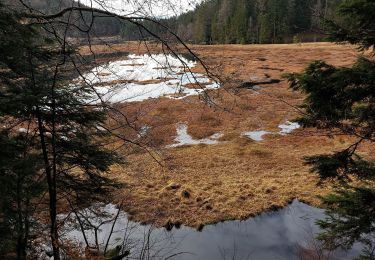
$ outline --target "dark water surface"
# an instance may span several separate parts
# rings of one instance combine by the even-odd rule
[[[200,232],[194,229],[183,226],[179,229],[174,228],[171,232],[163,228],[155,228],[128,221],[125,213],[121,213],[114,227],[115,232],[111,235],[111,247],[124,243],[130,249],[131,257],[138,259],[142,256],[148,256],[152,259],[194,259],[205,260],[228,259],[301,259],[301,255],[312,249],[316,248],[317,243],[313,238],[319,230],[315,223],[317,219],[325,218],[323,210],[311,207],[296,200],[283,210],[269,213],[265,213],[245,221],[229,221],[207,226]],[[330,259],[351,259],[360,253],[359,246],[357,246],[349,252],[336,252],[330,255]],[[113,223],[107,223],[100,226],[98,239],[104,248]],[[67,237],[83,242],[82,235],[77,229],[67,233]],[[112,204],[103,208],[111,215],[115,215],[117,210]],[[88,233],[89,240],[93,241],[93,233]]]

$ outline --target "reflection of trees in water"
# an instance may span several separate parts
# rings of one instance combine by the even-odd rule
[[[304,246],[301,245],[297,246],[296,250],[297,254],[296,259],[305,260],[321,260],[338,259],[340,258],[336,258],[336,253],[333,251],[325,248],[324,244],[320,241],[316,240],[315,236],[317,236],[311,231],[313,230],[306,230],[306,235],[304,241]]]
[[[231,247],[227,247],[219,246],[218,249],[223,260],[250,260],[252,259],[252,255],[254,250],[249,249],[248,252],[240,252],[240,251],[236,242],[237,241],[234,241],[232,246]]]
[[[107,205],[96,205],[85,209],[79,210],[72,209],[72,213],[65,218],[63,239],[66,243],[77,242],[75,244],[79,245],[75,250],[81,254],[85,254],[86,257],[103,256],[113,259],[121,259],[126,257],[129,259],[169,259],[184,254],[191,254],[188,252],[181,252],[178,250],[184,239],[176,237],[173,232],[169,232],[164,229],[158,229],[151,225],[142,225],[129,221],[121,206],[117,207],[111,204]]]
[[[277,212],[265,213],[257,217],[243,221],[230,221],[207,226],[202,232],[183,226],[179,229],[173,229],[169,231],[165,228],[157,228],[151,225],[144,225],[128,220],[127,214],[121,210],[121,205],[117,207],[112,204],[97,204],[89,208],[76,210],[71,208],[71,214],[60,217],[64,219],[62,239],[64,239],[64,245],[79,245],[76,250],[80,255],[106,257],[110,259],[121,259],[116,257],[126,257],[126,259],[237,259],[241,260],[250,259],[274,259],[278,256],[282,259],[341,259],[356,256],[358,252],[352,251],[347,253],[342,251],[332,252],[324,248],[323,244],[314,239],[319,229],[315,224],[316,220],[324,217],[323,211],[299,202],[295,200],[290,206]]]

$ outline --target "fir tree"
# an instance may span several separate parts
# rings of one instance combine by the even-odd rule
[[[357,139],[355,143],[343,151],[306,158],[306,163],[312,166],[312,171],[318,173],[323,180],[329,179],[338,181],[339,186],[336,193],[322,198],[327,210],[328,218],[317,223],[325,230],[319,237],[331,250],[338,247],[349,248],[357,241],[361,242],[366,246],[362,258],[367,259],[374,259],[375,214],[375,189],[373,183],[375,176],[375,163],[373,158],[367,158],[357,151],[362,143],[367,143],[374,148],[375,133],[375,61],[360,56],[356,64],[349,68],[338,68],[321,61],[313,62],[303,73],[289,75],[292,89],[306,94],[307,96],[302,107],[306,113],[298,120],[305,126],[310,126],[332,130],[339,130],[344,134]],[[361,49],[370,49],[374,52],[375,42],[375,22],[373,18],[375,11],[375,2],[371,0],[347,0],[340,6],[339,13],[341,17],[341,23],[328,22],[332,38],[340,42],[349,42],[355,44],[359,44]],[[354,179],[359,180],[361,185],[355,185],[350,181]]]
[[[55,259],[60,259],[59,223],[57,217],[59,206],[64,204],[69,199],[82,205],[92,203],[98,195],[107,192],[115,184],[102,175],[117,159],[116,155],[105,148],[107,132],[98,127],[105,124],[107,112],[105,106],[92,104],[87,101],[96,95],[91,85],[78,82],[74,85],[70,80],[78,76],[76,65],[78,58],[68,44],[58,44],[58,36],[49,37],[53,27],[42,27],[26,22],[27,18],[21,13],[12,13],[1,9],[0,14],[1,41],[0,47],[0,119],[6,132],[2,132],[2,143],[16,160],[9,160],[1,170],[2,185],[6,185],[10,189],[4,191],[9,197],[21,196],[16,202],[26,204],[31,201],[32,196],[37,196],[37,192],[31,192],[34,180],[43,183],[37,187],[45,187],[48,194],[48,208],[51,242]],[[19,235],[28,231],[26,218],[30,217],[29,211],[25,212],[25,207],[12,204],[7,208],[3,207],[4,221],[12,217],[14,211],[21,214],[21,219],[16,218],[13,226],[8,227],[17,230]],[[27,132],[23,134],[25,141],[20,140],[17,128],[28,125]],[[18,245],[24,255],[25,237],[20,237]],[[8,152],[0,155],[2,160],[6,160]]]

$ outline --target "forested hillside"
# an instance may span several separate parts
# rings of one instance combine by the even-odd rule
[[[176,24],[174,28],[181,37],[186,41],[197,43],[281,43],[297,41],[312,41],[321,40],[323,36],[318,32],[322,29],[321,18],[335,18],[335,9],[342,0],[212,0],[201,3],[195,10],[168,21],[170,25]]]
[[[94,13],[88,12],[78,13],[80,12],[74,12],[70,18],[68,14],[65,16],[65,20],[69,19],[70,23],[74,24],[69,28],[68,32],[68,36],[73,37],[82,37],[87,36],[88,27],[90,27],[90,35],[93,37],[97,36],[102,37],[119,35],[122,27],[121,22],[117,19],[112,17],[108,17]],[[83,5],[78,3],[78,1],[70,0],[25,0],[24,2],[36,12],[41,12],[47,14],[51,14],[56,13],[66,8],[74,6]],[[8,8],[16,10],[21,10],[25,8],[19,0],[2,0]],[[54,26],[57,28],[59,27],[56,23]]]
[[[184,41],[193,43],[210,44],[225,43],[229,44],[238,43],[282,43],[306,41],[318,41],[324,39],[324,35],[320,32],[323,27],[321,18],[335,19],[335,8],[344,0],[204,0],[196,9],[179,16],[164,20],[158,20],[157,23],[143,21],[142,24],[155,34],[162,36],[166,31],[166,27],[177,33]],[[97,36],[101,37],[122,35],[123,40],[130,40],[151,39],[150,33],[145,30],[141,30],[134,24],[122,22],[115,18],[100,15],[96,16],[95,13],[76,13],[70,19],[75,24],[69,31],[69,37],[81,37],[86,36],[84,31],[91,27],[90,34],[93,37]],[[37,10],[46,13],[53,13],[73,5],[79,5],[75,0],[53,0],[49,1],[39,0],[25,0],[28,4]],[[19,1],[3,0],[7,5],[22,8]],[[167,27],[160,26],[159,22]],[[92,17],[95,17],[92,25]]]

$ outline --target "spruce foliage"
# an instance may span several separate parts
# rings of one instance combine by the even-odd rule
[[[5,232],[9,230],[8,236],[1,236],[1,253],[8,256],[15,252],[21,259],[26,257],[26,251],[30,249],[31,231],[37,232],[36,228],[31,226],[31,222],[42,224],[38,217],[42,214],[49,214],[50,237],[55,259],[60,259],[62,245],[59,236],[59,221],[56,215],[64,210],[61,206],[73,203],[83,206],[93,203],[98,197],[108,193],[116,185],[103,174],[112,164],[118,161],[117,155],[106,148],[109,133],[100,127],[105,124],[107,112],[106,107],[88,101],[96,94],[90,84],[71,81],[79,75],[77,65],[79,57],[72,48],[58,37],[48,25],[42,27],[28,22],[23,13],[12,12],[0,6],[0,95],[0,177],[2,188],[0,194],[0,229]]]
[[[357,140],[345,150],[306,158],[306,163],[312,166],[312,171],[318,173],[322,180],[336,180],[338,184],[336,193],[322,198],[323,202],[327,207],[328,218],[317,223],[325,230],[319,237],[331,250],[338,247],[349,248],[357,241],[362,242],[365,246],[362,259],[375,259],[375,246],[374,242],[375,234],[375,189],[374,185],[375,173],[375,163],[374,158],[369,158],[358,152],[360,145],[366,144],[373,148],[375,140],[375,63],[372,58],[360,57],[356,63],[351,68],[336,67],[327,64],[323,61],[317,61],[309,65],[303,73],[288,75],[292,90],[306,93],[306,98],[302,107],[304,114],[297,120],[307,127],[311,126],[331,130],[333,135],[342,134],[353,137]],[[375,24],[373,18],[375,7],[375,2],[371,0],[345,0],[339,9],[340,23],[327,22],[331,37],[337,41],[358,44],[360,49],[365,50],[369,49],[374,54],[375,40]],[[353,180],[360,181],[361,185],[353,184]]]

